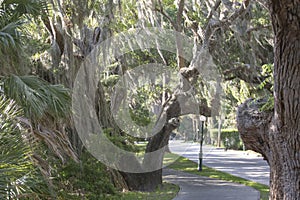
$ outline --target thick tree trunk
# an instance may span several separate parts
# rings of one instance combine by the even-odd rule
[[[271,199],[300,199],[300,117],[299,113],[300,107],[300,84],[299,82],[300,74],[300,0],[273,0],[269,6],[275,37],[274,85],[275,109],[273,132],[270,139],[271,155],[270,165],[271,169]]]
[[[147,191],[149,192],[154,191],[157,187],[157,186],[162,184],[162,169],[160,169],[155,171],[146,173],[127,173],[121,172],[124,178],[127,183],[129,190],[134,191]]]
[[[154,171],[144,173],[126,173],[122,172],[125,179],[130,190],[147,191],[152,191],[156,189],[158,185],[162,184],[162,172],[164,153],[168,148],[169,137],[173,130],[179,126],[179,121],[177,118],[180,114],[181,110],[178,102],[175,97],[171,99],[165,108],[166,116],[166,122],[163,127],[158,133],[151,137],[147,145],[145,153],[149,153],[154,152],[160,149],[165,149],[159,154],[149,154],[149,156],[145,156],[141,167],[144,169],[159,169]]]
[[[254,105],[250,105],[249,101],[239,107],[238,114],[238,127],[246,147],[262,153],[267,159],[269,163],[271,172],[270,177],[270,199],[275,200],[295,200],[300,199],[300,117],[299,113],[300,107],[300,82],[299,84],[300,71],[300,4],[299,0],[271,0],[268,2],[275,36],[275,41],[274,82],[274,116],[260,112]]]
[[[158,168],[158,170],[153,171],[145,173],[129,173],[121,172],[130,190],[143,191],[152,191],[156,189],[158,185],[162,184],[162,168],[164,153],[167,149],[168,145],[168,140],[171,133],[180,123],[174,123],[166,123],[162,130],[150,139],[146,149],[146,153],[153,152],[162,148],[166,149],[159,155],[156,154],[152,156],[145,156],[141,167],[145,169],[149,168],[151,169]]]
[[[122,172],[125,179],[130,190],[145,191],[152,191],[156,189],[158,185],[162,185],[162,172],[164,153],[168,146],[168,140],[171,133],[179,124],[177,120],[175,119],[170,122],[166,123],[162,130],[150,139],[146,149],[146,153],[153,152],[162,148],[166,149],[159,155],[156,154],[152,156],[145,156],[143,162],[142,166],[144,169],[151,168],[158,168],[158,170],[153,171],[145,173],[126,173]],[[177,123],[171,122],[175,120]]]

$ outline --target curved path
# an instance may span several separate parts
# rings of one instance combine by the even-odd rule
[[[262,157],[258,157],[257,154],[250,154],[246,152],[242,151],[236,151],[232,150],[224,151],[224,149],[212,147],[213,146],[203,146],[203,164],[206,166],[240,177],[256,182],[267,185],[269,185],[269,167],[266,161]],[[193,161],[198,163],[199,143],[184,142],[181,140],[169,140],[169,145],[171,152],[176,153]]]
[[[176,184],[180,186],[180,190],[174,200],[260,200],[260,193],[256,190],[250,187],[234,183],[219,180],[187,173],[165,168],[163,171],[163,177],[164,181],[170,182]]]

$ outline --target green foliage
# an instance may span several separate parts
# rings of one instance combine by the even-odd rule
[[[86,152],[84,152],[81,157],[81,162],[77,163],[73,161],[69,161],[66,165],[59,169],[58,170],[58,176],[54,180],[57,185],[58,193],[57,199],[61,200],[70,199],[84,199],[88,200],[109,199],[110,196],[116,194],[116,191],[110,177],[108,172],[106,166]]]
[[[21,196],[25,199],[38,199],[42,198],[45,199],[51,196],[47,183],[35,167],[32,158],[32,152],[29,144],[26,138],[25,130],[23,130],[18,122],[17,118],[22,116],[23,112],[13,101],[1,95],[0,98],[0,199],[16,199]]]
[[[46,11],[48,6],[47,5],[47,1],[43,0],[4,0],[2,3],[2,10],[4,7],[5,12],[9,14],[10,18],[6,20],[10,21],[14,21],[17,19],[18,19],[23,16],[29,17],[32,16],[40,16],[42,11]]]
[[[146,126],[151,122],[150,113],[147,107],[147,95],[148,91],[144,90],[143,86],[142,88],[138,88],[137,92],[132,98],[131,105],[130,103],[130,108],[129,112],[132,119],[138,126]]]
[[[231,99],[231,101],[233,101],[236,103],[240,104],[252,96],[251,93],[251,88],[250,84],[242,80],[238,80],[234,81],[229,81],[224,83],[224,89],[227,96],[227,98]]]
[[[136,151],[136,147],[134,145],[134,141],[136,141],[136,139],[132,136],[125,133],[122,133],[122,135],[116,134],[118,135],[112,134],[111,133],[111,128],[106,128],[105,130],[104,128],[104,133],[109,140],[115,145],[122,149],[126,150],[127,151]]]
[[[104,85],[102,86],[109,87],[113,87],[119,80],[119,75],[111,75],[105,78],[106,79],[101,80],[101,83]]]
[[[17,125],[16,118],[22,114],[22,110],[20,110],[12,100],[8,100],[3,96],[1,94],[0,99],[0,164],[0,187],[0,198],[3,199],[7,196],[15,196],[19,195],[18,191],[18,187],[23,187],[17,184],[17,180],[21,178],[30,171],[31,163],[28,156],[29,156],[30,150],[28,145],[25,145],[21,136],[21,132]]]
[[[13,73],[24,74],[26,70],[24,69],[27,63],[28,59],[27,52],[24,51],[24,47],[26,43],[26,39],[23,28],[26,21],[30,20],[41,15],[41,13],[45,13],[47,9],[47,1],[43,0],[3,0],[0,5],[0,54],[1,74],[7,74],[13,72]]]
[[[142,126],[146,126],[150,124],[153,120],[153,116],[151,116],[151,114],[149,110],[151,103],[161,100],[159,98],[163,91],[162,87],[158,85],[145,85],[143,86],[138,88],[135,94],[132,96],[131,101],[130,108],[129,112],[132,119],[137,125]]]
[[[261,6],[257,4],[253,4],[252,7],[252,17],[251,21],[254,25],[259,26],[259,25],[262,26],[270,25],[271,24],[269,15],[268,11]]]
[[[51,116],[55,118],[67,117],[70,113],[71,99],[69,92],[69,90],[60,85],[51,85],[47,82],[37,77],[33,76],[22,76],[10,75],[4,79],[4,91],[6,95],[10,98],[15,100],[17,104],[23,108],[26,116],[31,119],[40,119],[46,116]]]
[[[267,99],[267,101],[260,107],[260,111],[273,111],[274,109],[274,96],[270,96],[266,97]]]
[[[259,86],[258,85],[259,89],[263,89],[267,84],[271,84],[273,87],[274,81],[274,79],[272,73],[273,73],[274,65],[272,64],[265,64],[262,66],[262,70],[261,74],[265,77],[266,77],[264,81],[263,80]],[[269,88],[271,89],[274,87]]]
[[[243,148],[243,143],[240,137],[239,133],[237,129],[221,129],[221,140],[224,147],[226,144],[226,137],[228,140],[228,147],[229,149],[242,150]],[[217,141],[218,129],[212,129],[212,134],[213,140]]]
[[[1,43],[3,46],[12,47],[17,47],[17,43],[15,41],[20,38],[20,34],[17,30],[23,23],[19,21],[15,22],[12,22],[8,24],[1,28],[0,35],[0,39]]]

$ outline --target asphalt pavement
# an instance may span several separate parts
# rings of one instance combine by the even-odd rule
[[[206,166],[240,177],[256,182],[267,185],[269,185],[269,167],[266,161],[261,157],[256,154],[245,151],[241,151],[229,150],[226,151],[222,148],[218,148],[210,146],[204,145],[203,148],[203,164]],[[195,162],[198,162],[200,145],[197,143],[189,142],[185,142],[181,140],[170,140],[169,145],[171,152],[181,155]]]
[[[260,200],[260,193],[256,190],[250,187],[243,185],[225,181],[205,177],[165,168],[163,171],[163,179],[168,182],[176,184],[180,186],[180,190],[177,195],[173,200]]]

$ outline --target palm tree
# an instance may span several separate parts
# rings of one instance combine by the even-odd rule
[[[0,146],[0,199],[7,199],[23,197],[27,199],[46,199],[46,196],[51,196],[47,184],[51,184],[50,180],[45,178],[51,175],[51,169],[48,162],[44,159],[40,152],[47,146],[64,163],[68,156],[77,161],[77,156],[74,151],[65,130],[70,118],[70,91],[61,85],[52,85],[36,76],[27,75],[30,68],[29,57],[24,51],[24,42],[27,39],[23,33],[24,25],[30,17],[37,17],[47,12],[47,1],[43,0],[4,0],[0,6],[0,135],[1,139]]]
[[[70,95],[67,89],[60,85],[52,85],[36,76],[28,75],[24,64],[29,57],[23,52],[24,48],[23,41],[27,41],[22,31],[24,22],[31,17],[37,17],[47,13],[47,0],[11,0],[3,2],[0,6],[0,67],[2,68],[0,74],[0,90],[9,98],[14,100],[24,111],[24,118],[23,123],[36,134],[46,131],[52,133],[53,137],[41,136],[63,161],[62,151],[76,159],[76,157],[66,136],[62,132],[62,128],[59,124],[62,118],[68,119],[70,112]],[[51,138],[53,141],[56,136],[56,140],[62,140],[56,142],[57,146],[52,144],[54,141],[50,142]],[[58,145],[62,147],[57,148]]]

